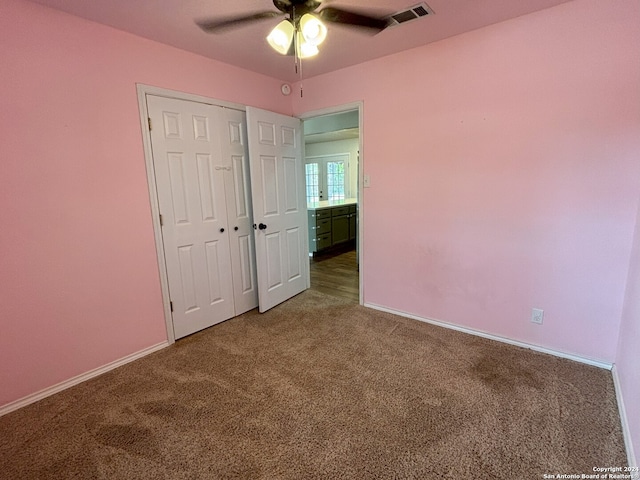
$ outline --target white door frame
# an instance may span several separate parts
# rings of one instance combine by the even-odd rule
[[[364,284],[363,280],[364,276],[364,245],[363,228],[364,224],[363,219],[363,197],[364,176],[363,133],[364,129],[363,118],[363,101],[360,101],[351,103],[335,106],[313,111],[306,112],[296,116],[303,121],[315,117],[341,113],[358,110],[359,138],[358,180],[357,184],[358,193],[357,197],[358,201],[357,217],[358,223],[358,248],[360,261],[359,264],[359,301],[360,305],[364,305]]]
[[[173,329],[168,282],[168,277],[164,253],[164,247],[160,222],[160,212],[157,194],[157,187],[151,145],[151,139],[148,121],[149,116],[146,101],[146,95],[152,95],[196,102],[228,108],[242,111],[246,111],[246,106],[197,95],[141,84],[136,84],[144,153],[150,203],[161,289],[168,345],[175,343],[175,337]]]

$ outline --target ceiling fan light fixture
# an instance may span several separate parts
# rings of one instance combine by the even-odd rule
[[[327,35],[327,27],[316,17],[307,12],[301,17],[299,25],[300,25],[300,30],[306,43],[316,46],[321,44],[325,39]]]
[[[290,49],[291,43],[294,37],[295,29],[292,23],[288,20],[283,20],[273,29],[267,37],[267,40],[270,46],[279,53],[286,56]]]

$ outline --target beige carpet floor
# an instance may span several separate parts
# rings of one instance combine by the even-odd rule
[[[360,307],[343,300],[310,290],[262,315],[253,311],[177,342],[170,347],[0,418],[0,479],[428,479],[540,479],[545,474],[589,474],[594,466],[617,466],[627,464],[611,375],[608,371]]]

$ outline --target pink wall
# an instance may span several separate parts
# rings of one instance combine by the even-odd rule
[[[397,55],[305,81],[305,98],[291,97],[297,114],[364,99],[364,164],[373,186],[365,191],[364,301],[603,361],[617,361],[635,441],[639,445],[637,349],[640,311],[640,254],[634,250],[624,313],[623,303],[640,189],[640,124],[639,3],[635,0],[612,0],[605,9],[593,0],[576,1]],[[18,0],[3,0],[0,6],[0,128],[3,150],[0,197],[0,298],[3,308],[0,342],[0,406],[164,340],[165,335],[134,83],[144,83],[290,113],[279,92],[280,82]],[[527,322],[532,305],[546,310],[542,328]]]
[[[635,0],[613,0],[604,9],[596,0],[578,0],[426,46],[304,81],[304,98],[293,100],[296,114],[363,99],[364,171],[371,176],[372,187],[364,190],[364,301],[370,303],[605,362],[614,362],[640,188],[640,90],[639,33],[640,4]],[[528,322],[532,306],[546,310],[543,327]]]
[[[632,443],[636,457],[636,465],[640,465],[640,412],[640,279],[640,210],[639,208],[636,222],[636,226],[624,308],[620,330],[620,335],[616,363],[616,367],[625,404],[625,409],[632,439]]]
[[[2,147],[0,207],[0,302],[2,309],[0,343],[0,406],[155,344],[166,339],[137,104],[136,83],[144,83],[290,113],[290,104],[282,104],[278,81],[171,48],[30,3],[14,0],[2,0],[0,7],[0,134]]]

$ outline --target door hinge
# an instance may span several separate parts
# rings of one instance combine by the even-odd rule
[[[148,128],[150,132],[152,129],[152,121],[150,117],[148,117]]]
[[[163,225],[163,217],[160,213],[159,216],[160,226],[162,227]]]
[[[173,303],[174,302],[170,301],[170,311],[172,312],[174,311],[173,307]]]

